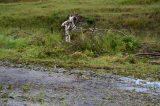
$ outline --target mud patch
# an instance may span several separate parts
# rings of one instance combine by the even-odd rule
[[[125,77],[118,76],[110,74],[103,75],[99,75],[89,70],[75,70],[77,69],[70,70],[66,70],[61,68],[57,68],[47,69],[40,67],[36,67],[28,69],[29,68],[20,68],[4,66],[0,66],[0,81],[1,85],[0,96],[0,103],[4,105],[11,106],[42,106],[46,105],[49,106],[53,105],[60,106],[104,106],[117,106],[134,105],[132,106],[139,105],[150,105],[159,106],[160,90],[159,82],[148,82],[143,80],[137,79],[133,79]],[[152,85],[152,88],[147,84]]]

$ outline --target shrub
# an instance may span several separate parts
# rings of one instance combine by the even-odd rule
[[[82,39],[81,37],[79,40],[73,41],[71,48],[76,51],[91,51],[95,54],[113,53],[122,52],[126,52],[131,53],[135,51],[138,45],[138,41],[135,37],[130,35],[131,36],[123,36],[115,33],[109,32],[103,35],[95,35],[91,38],[90,38],[87,36],[86,36]]]

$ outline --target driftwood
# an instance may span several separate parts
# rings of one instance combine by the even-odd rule
[[[160,65],[160,61],[159,60],[160,56],[160,52],[155,52],[151,53],[137,53],[136,56],[143,57],[141,58],[145,57],[154,59],[156,61],[150,61],[147,63],[154,65]]]
[[[160,61],[151,61],[148,63],[155,65],[160,65]]]
[[[140,56],[160,56],[160,53],[158,52],[154,52],[152,53],[138,53],[135,55]]]

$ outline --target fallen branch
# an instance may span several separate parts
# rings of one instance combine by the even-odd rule
[[[156,61],[151,61],[148,63],[155,65],[160,65],[160,62]]]
[[[120,33],[125,36],[126,36],[128,35],[123,32],[119,30],[115,30],[111,29],[111,31]]]
[[[160,56],[160,53],[138,53],[135,55],[149,55],[156,56]]]
[[[92,31],[92,35],[93,34],[97,32],[104,31],[105,32],[109,31],[121,33],[122,35],[126,36],[128,35],[123,32],[119,30],[113,29],[105,29],[95,28],[97,27],[85,29],[82,27],[77,27],[77,29],[79,29],[84,32],[90,31],[91,33]]]

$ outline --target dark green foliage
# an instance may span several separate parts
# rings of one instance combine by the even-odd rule
[[[94,25],[95,25],[96,20],[94,19],[96,18],[89,16],[91,17],[87,17],[85,18],[86,22],[89,26]]]

